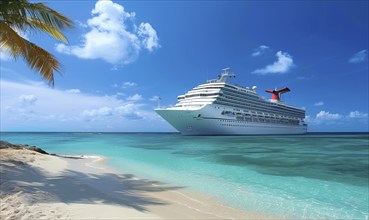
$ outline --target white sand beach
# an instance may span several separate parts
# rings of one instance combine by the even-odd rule
[[[6,148],[0,150],[0,219],[4,220],[11,219],[265,219],[269,217],[260,213],[246,212],[223,205],[215,199],[198,193],[190,192],[185,188],[147,179],[141,179],[131,174],[123,174],[106,165],[100,157],[67,158],[43,154],[25,149],[14,149]]]

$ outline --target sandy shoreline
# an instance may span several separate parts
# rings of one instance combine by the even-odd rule
[[[170,185],[157,181],[138,178],[131,174],[123,174],[107,166],[100,161],[104,158],[93,156],[85,156],[81,159],[69,158],[47,155],[24,149],[6,149],[0,149],[0,219],[139,219],[265,219],[269,217],[260,213],[246,212],[226,206],[212,198],[197,193],[191,192],[184,188]]]

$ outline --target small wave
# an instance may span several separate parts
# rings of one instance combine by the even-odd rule
[[[95,155],[83,155],[80,157],[87,159],[103,159],[103,157]]]

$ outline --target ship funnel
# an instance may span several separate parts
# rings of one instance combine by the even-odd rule
[[[287,92],[291,91],[290,90],[290,89],[286,87],[278,90],[266,90],[264,91],[268,93],[272,93],[272,95],[271,100],[274,101],[279,101],[281,100],[280,97],[281,94]]]

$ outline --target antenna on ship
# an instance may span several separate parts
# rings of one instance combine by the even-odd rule
[[[161,97],[157,96],[154,97],[150,100],[155,101],[157,101],[157,107],[159,110],[160,106]]]
[[[228,77],[232,78],[236,77],[236,75],[230,72],[230,68],[229,67],[227,68],[222,69],[222,71],[219,77],[218,82],[225,82],[227,78]]]

